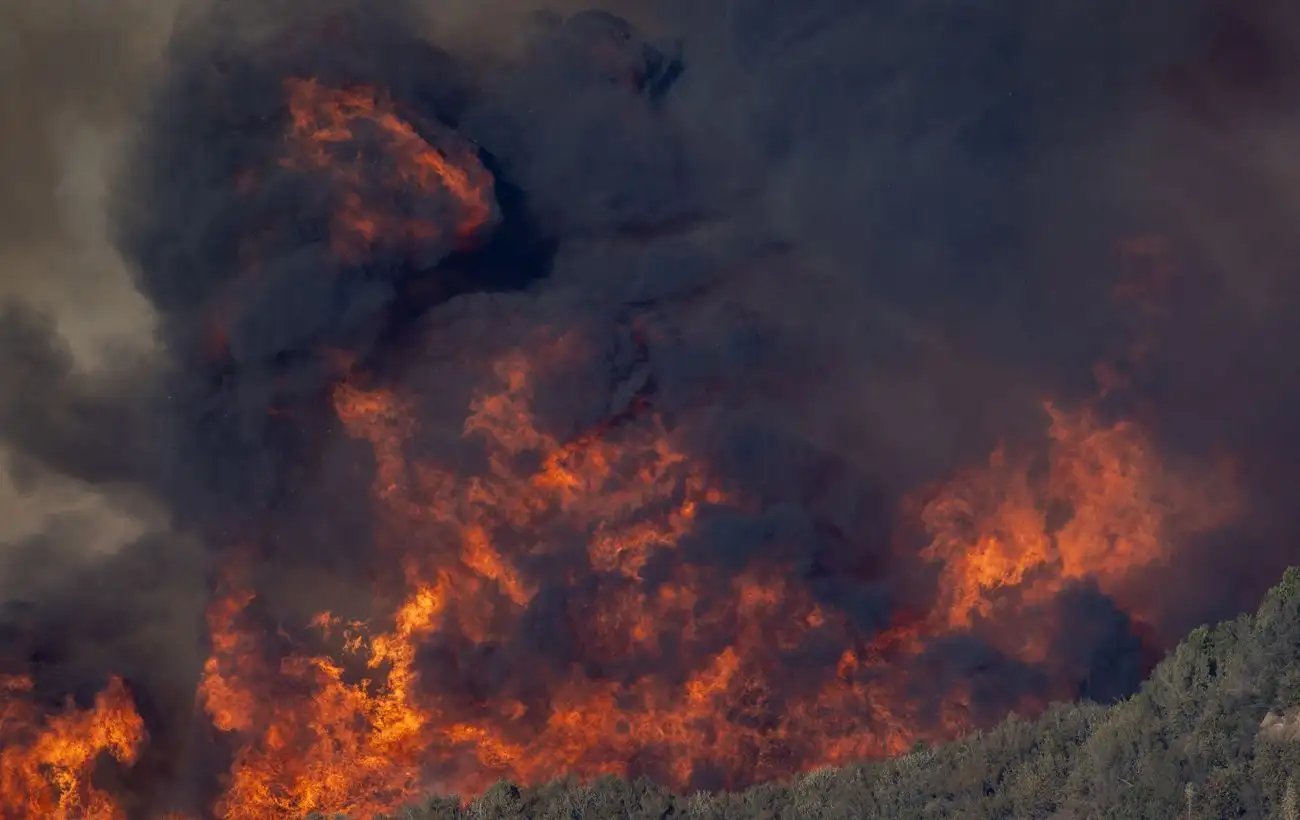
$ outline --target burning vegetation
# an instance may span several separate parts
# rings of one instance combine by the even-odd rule
[[[350,623],[323,611],[310,624],[332,648],[326,655],[295,648],[277,659],[266,652],[267,629],[247,608],[257,595],[235,571],[219,585],[208,613],[210,654],[197,693],[203,715],[233,744],[232,762],[212,811],[220,818],[298,817],[315,812],[365,817],[399,808],[435,788],[474,796],[502,777],[518,782],[646,771],[667,785],[687,789],[708,771],[730,788],[827,765],[904,753],[917,742],[956,737],[972,728],[970,693],[956,680],[934,710],[915,698],[913,678],[932,647],[953,636],[977,635],[1042,682],[1006,705],[1033,713],[1055,697],[1074,697],[1080,670],[1055,668],[1054,646],[1068,637],[1051,607],[1070,585],[1091,584],[1134,622],[1149,616],[1124,588],[1133,573],[1168,561],[1179,540],[1230,521],[1235,512],[1230,475],[1210,472],[1197,479],[1168,471],[1132,421],[1102,422],[1091,405],[1072,413],[1048,405],[1043,470],[999,447],[984,467],[969,469],[909,500],[907,507],[928,541],[918,555],[937,570],[937,586],[930,611],[898,616],[873,635],[822,601],[781,561],[755,561],[742,569],[693,565],[680,556],[708,515],[752,515],[741,488],[726,487],[687,454],[650,402],[625,419],[560,440],[540,428],[531,406],[535,384],[583,353],[576,340],[563,336],[506,353],[485,369],[485,383],[467,407],[461,436],[483,447],[484,469],[467,477],[436,461],[408,457],[419,423],[412,400],[353,373],[332,390],[332,410],[346,435],[369,444],[375,553],[401,571],[404,587],[390,615]],[[125,817],[90,781],[93,762],[103,752],[129,766],[146,736],[124,684],[114,680],[89,709],[45,716],[24,704],[21,681],[6,688],[5,805],[25,807],[13,816]],[[567,561],[565,623],[576,657],[561,664],[504,670],[489,690],[474,662],[525,633],[539,588],[530,567]],[[796,659],[815,651],[835,662],[801,667]]]
[[[1094,390],[1038,389],[973,458],[950,458],[913,486],[814,435],[816,397],[860,378],[845,347],[787,320],[801,300],[782,287],[816,268],[716,215],[736,205],[736,185],[702,196],[678,142],[691,132],[670,100],[684,67],[674,47],[643,39],[625,21],[600,12],[534,20],[528,48],[470,81],[450,56],[410,35],[413,18],[345,12],[317,15],[266,42],[234,38],[241,25],[214,13],[211,30],[181,31],[129,187],[143,204],[121,217],[122,247],[159,314],[166,364],[147,376],[155,389],[135,412],[161,441],[140,483],[168,503],[177,527],[205,543],[210,571],[201,667],[161,683],[136,669],[78,668],[75,684],[45,673],[39,651],[1,661],[0,740],[0,819],[218,818],[233,820],[387,813],[432,792],[477,796],[495,782],[644,775],[672,789],[734,789],[852,760],[891,757],[1069,699],[1113,700],[1131,692],[1177,632],[1151,580],[1243,520],[1247,485],[1233,459],[1175,448],[1159,429],[1164,406],[1146,389],[1179,278],[1166,243],[1131,240],[1114,266],[1120,286],[1099,309],[1138,320],[1099,348]],[[600,135],[573,163],[546,164],[563,128]]]

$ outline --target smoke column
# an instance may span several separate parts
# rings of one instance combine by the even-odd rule
[[[1192,626],[1248,609],[1294,556],[1294,396],[1291,160],[1298,21],[1279,3],[996,3],[979,8],[850,2],[631,3],[538,11],[520,4],[213,1],[181,9],[161,60],[110,84],[141,100],[103,197],[104,223],[154,345],[86,365],[75,322],[19,287],[0,317],[0,430],[17,485],[54,481],[114,500],[142,535],[108,553],[88,550],[101,529],[59,516],[0,551],[0,706],[9,716],[0,817],[263,817],[387,811],[432,790],[474,794],[502,776],[530,784],[561,775],[645,775],[678,789],[731,788],[944,740],[1060,699],[1113,700],[1132,692],[1156,658]],[[5,252],[51,214],[5,202]],[[4,131],[36,152],[22,117]],[[111,274],[79,266],[91,288]]]

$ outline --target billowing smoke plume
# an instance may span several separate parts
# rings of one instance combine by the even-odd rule
[[[20,298],[49,315],[65,336],[74,368],[117,368],[124,357],[137,357],[148,342],[148,310],[107,237],[105,179],[122,147],[131,111],[141,103],[151,60],[163,46],[172,4],[127,2],[107,11],[67,2],[14,2],[0,11],[0,75],[0,129],[4,146],[0,167],[0,299]],[[0,565],[14,562],[5,545],[34,535],[43,543],[58,542],[62,558],[43,562],[42,577],[57,575],[60,568],[134,537],[150,516],[106,487],[91,487],[0,449]],[[10,597],[19,580],[0,568],[0,599]],[[47,527],[70,536],[39,534]],[[20,437],[6,426],[7,439]]]
[[[156,318],[158,351],[85,373],[41,312],[16,302],[0,318],[0,432],[20,463],[162,509],[169,521],[110,559],[67,570],[62,555],[86,533],[69,526],[6,550],[0,631],[0,672],[31,684],[21,697],[53,713],[66,695],[84,712],[124,685],[149,737],[95,787],[127,807],[259,817],[255,783],[296,809],[379,810],[428,788],[476,789],[496,779],[641,772],[681,788],[732,787],[951,736],[1056,698],[1114,699],[1132,691],[1154,658],[1192,624],[1246,609],[1296,553],[1289,547],[1295,380],[1285,369],[1292,338],[1290,114],[1299,26],[1275,3],[996,3],[979,8],[850,2],[623,3],[617,10],[536,11],[508,4],[215,2],[180,17],[109,203],[114,240]],[[375,758],[342,793],[305,789],[295,778]],[[332,747],[310,734],[333,725]]]

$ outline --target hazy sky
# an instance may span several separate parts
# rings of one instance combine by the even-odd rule
[[[52,314],[84,367],[102,366],[123,345],[148,345],[151,318],[107,238],[104,205],[111,167],[127,134],[132,109],[165,42],[178,0],[118,0],[112,4],[79,0],[9,0],[0,5],[0,300],[16,297],[36,303]],[[0,476],[0,545],[48,527],[65,518],[86,524],[94,546],[108,546],[130,535],[135,528],[100,497],[82,488],[45,477],[22,493],[25,476],[13,477],[6,457]]]

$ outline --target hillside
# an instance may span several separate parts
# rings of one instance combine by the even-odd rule
[[[621,818],[632,820],[655,818],[1015,818],[1300,818],[1300,570],[1293,568],[1267,596],[1257,614],[1193,632],[1155,671],[1136,696],[1106,709],[1095,705],[1060,705],[1034,721],[1011,718],[994,730],[934,749],[922,749],[900,759],[812,773],[788,785],[763,785],[735,795],[675,796],[648,783],[607,779],[587,787],[562,782],[524,790],[503,783],[465,808],[449,797],[409,812],[410,820]]]

